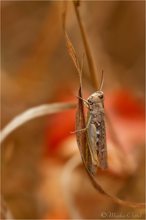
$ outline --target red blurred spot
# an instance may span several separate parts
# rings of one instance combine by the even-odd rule
[[[60,113],[59,113],[54,116],[52,116],[51,123],[46,131],[46,142],[48,147],[49,145],[49,151],[54,151],[57,147],[58,149],[59,144],[62,141],[68,136],[72,134],[70,132],[75,130],[75,110],[69,110],[71,111],[67,111]]]
[[[113,112],[120,116],[123,117],[131,119],[134,118],[144,118],[144,103],[139,99],[134,96],[130,91],[126,90],[121,90],[119,91],[115,91],[113,95],[112,93],[110,96],[110,101],[107,102],[111,102],[110,105],[111,110],[115,111]],[[108,99],[108,95],[107,94],[107,99]],[[107,108],[109,107],[108,105]]]
[[[55,152],[58,148],[60,143],[70,135],[71,135],[71,132],[75,130],[75,119],[76,109],[70,109],[56,114],[54,115],[49,116],[48,121],[48,125],[46,129],[45,137],[45,141],[47,146],[47,151],[49,154]],[[55,102],[77,102],[77,98],[69,91],[60,91],[56,94],[60,94],[58,95],[60,96],[55,98]]]

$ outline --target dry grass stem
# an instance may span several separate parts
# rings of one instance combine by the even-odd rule
[[[81,68],[79,62],[79,58],[78,60],[76,52],[71,42],[71,40],[70,40],[68,35],[66,31],[65,33],[66,41],[67,48],[70,56],[78,72],[79,76],[81,75]]]
[[[80,166],[82,162],[79,156],[80,155],[76,155],[70,159],[65,165],[61,178],[61,181],[63,189],[64,198],[70,214],[71,214],[72,219],[83,219],[83,217],[79,211],[75,201],[73,193],[70,186],[72,185],[72,176],[76,169]],[[116,197],[111,195],[104,190],[90,174],[86,168],[86,170],[87,172],[94,188],[104,196],[112,200],[112,202],[124,207],[137,208],[143,209],[144,208],[144,204],[142,203],[135,203],[127,201],[124,201]]]
[[[90,75],[91,77],[91,81],[93,85],[93,87],[97,90],[99,89],[99,85],[96,72],[96,67],[92,54],[89,44],[87,37],[86,32],[82,23],[79,11],[78,9],[79,5],[79,1],[73,1],[74,8],[76,16],[78,23],[78,25],[80,29],[81,34],[84,47],[86,54],[88,64],[89,68]]]
[[[11,122],[2,129],[0,133],[0,143],[2,143],[6,138],[11,133],[19,127],[25,123],[35,118],[43,116],[50,114],[52,114],[60,112],[66,110],[71,109],[76,107],[76,104],[74,103],[53,103],[51,104],[46,104],[35,107],[32,108],[27,110],[14,118]]]

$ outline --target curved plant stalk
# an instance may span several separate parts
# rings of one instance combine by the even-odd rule
[[[70,159],[65,165],[61,176],[61,182],[63,190],[64,198],[70,214],[72,219],[84,219],[83,217],[79,211],[77,205],[76,207],[74,196],[71,190],[72,180],[72,175],[74,171],[80,166],[82,162],[79,156],[80,155],[76,155]],[[88,170],[86,170],[92,183],[97,191],[98,191],[105,197],[115,203],[121,206],[126,207],[142,209],[144,209],[144,203],[136,203],[122,200],[110,194],[104,190],[100,184],[98,184],[96,180],[90,176],[90,173],[88,173]]]
[[[99,89],[99,85],[96,72],[97,72],[96,70],[96,66],[94,61],[93,56],[91,52],[90,46],[88,41],[86,33],[81,20],[80,14],[78,8],[80,4],[80,1],[72,1],[73,3],[76,16],[79,28],[80,28],[80,32],[81,34],[84,47],[86,54],[88,64],[90,72],[91,80],[94,88],[97,90]]]
[[[53,103],[51,104],[46,104],[35,107],[29,109],[17,116],[4,127],[0,132],[0,143],[2,143],[6,138],[11,133],[19,127],[25,123],[35,118],[43,116],[50,114],[52,114],[60,112],[66,110],[71,109],[76,107],[76,104],[74,103]]]

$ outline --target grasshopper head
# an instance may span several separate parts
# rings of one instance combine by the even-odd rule
[[[97,103],[101,103],[104,99],[104,93],[102,91],[98,91],[89,96],[89,98],[87,100],[89,104]]]

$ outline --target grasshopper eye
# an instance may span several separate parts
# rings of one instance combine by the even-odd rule
[[[101,99],[103,99],[103,94],[100,94],[99,97]]]
[[[90,100],[88,100],[89,105],[92,105],[94,103]]]

